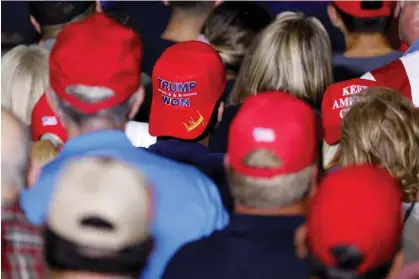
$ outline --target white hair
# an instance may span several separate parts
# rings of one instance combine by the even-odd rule
[[[1,101],[3,106],[9,109],[21,119],[26,125],[30,125],[32,109],[43,93],[48,86],[49,82],[49,68],[48,63],[49,51],[38,46],[29,46],[19,45],[8,52],[2,57],[1,68],[2,75],[1,80]]]

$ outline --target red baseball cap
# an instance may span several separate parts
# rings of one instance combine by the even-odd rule
[[[153,93],[149,124],[149,131],[152,136],[166,136],[189,140],[195,139],[202,135],[208,125],[216,105],[221,98],[225,89],[226,81],[224,67],[221,59],[217,51],[211,46],[205,43],[198,41],[189,41],[176,44],[166,49],[154,65],[152,76]]]
[[[253,177],[262,177],[269,178],[277,175],[295,173],[315,163],[317,156],[317,136],[316,115],[313,109],[309,105],[285,92],[266,92],[247,98],[234,119],[230,127],[228,139],[227,154],[229,155],[231,167],[237,172],[241,174]],[[265,149],[270,151],[276,155],[282,162],[281,166],[275,169],[252,168],[243,164],[243,159],[251,152],[259,149]]]
[[[354,17],[361,18],[387,17],[392,15],[393,11],[395,7],[396,1],[375,1],[374,3],[370,3],[374,1],[332,1],[337,8],[345,13]]]
[[[45,92],[35,105],[32,111],[31,118],[31,128],[32,140],[36,141],[40,140],[42,136],[48,134],[53,135],[59,138],[64,143],[67,139],[66,129],[62,125],[60,121],[51,108],[48,103]]]
[[[367,165],[358,165],[344,168],[326,176],[320,185],[309,207],[307,219],[308,245],[315,258],[326,266],[335,267],[337,264],[333,255],[332,250],[335,246],[346,245],[354,247],[363,254],[364,259],[356,271],[360,274],[377,267],[391,259],[399,249],[402,227],[402,213],[401,209],[402,197],[400,186],[387,170]]]
[[[376,87],[381,85],[374,81],[357,78],[332,84],[326,90],[323,97],[321,109],[322,119],[322,123],[324,138],[327,144],[332,145],[339,141],[341,132],[341,123],[345,114],[355,102],[354,96],[371,87]]]
[[[84,113],[95,113],[104,109],[110,108],[127,100],[139,89],[140,85],[142,48],[140,39],[134,31],[118,23],[101,13],[97,13],[82,21],[65,26],[59,34],[50,55],[49,63],[50,67],[50,84],[57,96],[70,104],[75,108]],[[75,85],[102,87],[112,91],[113,96],[95,103],[88,103],[70,93]]]

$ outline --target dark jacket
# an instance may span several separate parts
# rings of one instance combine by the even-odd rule
[[[159,155],[173,160],[182,163],[195,166],[213,180],[220,192],[221,198],[225,207],[228,212],[232,212],[233,206],[233,199],[228,184],[223,163],[224,159],[224,153],[210,153],[209,149],[200,143],[194,142],[190,142],[172,139],[166,140],[159,140],[153,145],[149,146],[149,151]]]
[[[163,279],[276,279],[280,278],[287,279],[309,279],[309,265],[308,260],[301,260],[297,258],[294,243],[295,230],[305,221],[303,216],[254,216],[233,214],[229,224],[224,230],[215,232],[208,237],[189,243],[178,250],[169,262],[164,272]]]

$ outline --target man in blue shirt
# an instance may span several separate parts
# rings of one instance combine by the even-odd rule
[[[145,174],[151,185],[155,205],[154,220],[152,231],[156,242],[154,250],[142,278],[159,278],[167,262],[172,255],[182,244],[205,236],[217,229],[221,229],[228,221],[228,216],[223,207],[216,186],[195,168],[179,164],[134,147],[122,131],[128,119],[132,118],[138,110],[144,97],[140,79],[141,43],[137,35],[131,30],[120,25],[102,14],[95,14],[83,21],[66,26],[59,34],[50,56],[50,89],[46,90],[48,100],[65,127],[69,138],[57,158],[43,169],[36,185],[21,195],[21,205],[29,221],[35,224],[42,225],[45,221],[50,198],[54,190],[54,186],[64,167],[69,161],[85,156],[107,156],[130,163],[139,168]]]

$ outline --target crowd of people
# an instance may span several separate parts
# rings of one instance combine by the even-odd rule
[[[345,51],[334,54],[328,32],[319,19],[290,10],[274,15],[256,2],[191,1],[162,1],[172,13],[162,34],[144,34],[128,10],[106,7],[113,2],[90,1],[28,1],[30,20],[38,34],[36,42],[2,51],[1,102],[1,182],[2,212],[1,237],[2,277],[12,279],[140,278],[145,279],[272,279],[419,279],[419,100],[419,1],[331,1],[326,10],[331,22],[345,37]],[[397,18],[400,40],[406,47],[394,50],[386,36]]]

